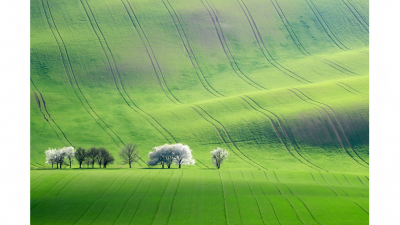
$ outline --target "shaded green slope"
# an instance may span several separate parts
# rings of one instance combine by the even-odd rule
[[[367,172],[369,149],[368,138],[368,2],[358,1],[233,1],[84,1],[31,0],[31,162],[44,164],[44,150],[71,144],[77,147],[103,146],[115,153],[125,143],[133,142],[139,144],[141,157],[144,161],[152,147],[166,143],[182,142],[192,147],[195,159],[209,166],[209,151],[219,146],[226,148],[232,152],[227,167],[242,167],[322,171]],[[40,111],[33,93],[43,97]]]
[[[223,169],[219,170],[162,170],[158,169],[140,170],[118,169],[97,170],[31,171],[31,224],[38,224],[368,224],[369,207],[368,202],[368,192],[369,182],[367,177],[357,174],[342,174],[294,171],[228,170]]]

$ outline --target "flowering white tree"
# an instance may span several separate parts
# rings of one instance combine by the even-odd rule
[[[52,149],[48,148],[50,149],[45,151],[46,157],[46,164],[50,164],[52,165],[52,169],[54,164],[54,163],[58,163],[56,161],[56,151],[58,150],[54,149]]]
[[[74,147],[70,146],[71,147],[65,147],[59,150],[59,151],[63,151],[64,155],[64,158],[68,160],[70,167],[71,169],[71,165],[74,160],[75,152],[75,151]]]
[[[180,169],[181,167],[181,165],[191,165],[195,164],[195,160],[192,157],[192,153],[191,155],[192,150],[190,149],[188,145],[184,145],[180,143],[172,145],[171,146],[172,148],[175,152],[175,156],[173,160],[173,161],[177,166],[178,164]]]
[[[167,165],[169,169],[172,163],[178,164],[180,169],[182,164],[186,165],[190,165],[195,163],[193,158],[192,160],[191,150],[189,148],[189,146],[179,143],[177,144],[173,144],[171,145],[167,144],[153,148],[153,151],[148,153],[148,155],[150,159],[151,160],[146,163],[150,166],[154,166],[160,164],[161,164],[163,169],[165,164],[166,165]]]
[[[227,150],[223,149],[218,147],[218,148],[211,151],[212,157],[212,164],[218,168],[219,169],[221,164],[223,163],[223,160],[226,160],[229,154]]]

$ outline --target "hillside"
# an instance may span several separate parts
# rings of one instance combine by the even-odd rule
[[[80,170],[57,171],[31,170],[31,222],[38,224],[86,224],[102,220],[108,223],[152,223],[189,224],[194,221],[209,224],[224,220],[226,224],[259,224],[274,212],[275,224],[368,224],[369,174],[369,4],[367,0],[189,0],[31,0],[31,42],[30,149],[31,169],[51,168],[45,162],[44,150],[66,146],[83,147],[105,147],[116,157],[115,164],[104,170],[88,170],[87,174]],[[145,170],[148,152],[154,147],[166,143],[182,143],[190,146],[196,162],[195,166],[184,166],[182,171]],[[125,143],[137,143],[141,161],[133,167],[145,169],[136,171],[112,168],[121,167],[117,152]],[[210,151],[218,147],[226,148],[230,153],[229,159],[221,168],[221,172],[212,169]],[[134,216],[123,210],[130,200],[124,199],[133,187],[126,185],[135,185],[140,202],[145,199],[143,208],[138,202]],[[70,218],[80,200],[74,193],[77,188],[83,193],[92,193],[79,208],[86,212]],[[193,192],[202,198],[195,200],[189,193],[194,183],[199,186]],[[161,190],[152,182],[157,175],[160,179]],[[268,200],[273,208],[259,208]],[[65,204],[60,208],[52,208],[59,200]],[[102,178],[107,179],[107,186],[100,186]],[[215,186],[222,190],[222,195],[213,191]],[[144,215],[147,206],[154,214]],[[109,203],[117,208],[113,211],[106,207]],[[125,207],[116,197],[126,200]],[[101,213],[110,210],[109,218]],[[260,217],[252,215],[258,208]],[[187,218],[179,215],[183,212],[189,213]],[[159,205],[166,206],[165,211],[158,209]],[[158,197],[146,197],[148,192]],[[184,206],[189,195],[189,207]],[[238,223],[237,211],[242,212]],[[215,206],[211,197],[217,198]],[[85,184],[87,178],[93,184]],[[64,198],[60,192],[72,198]]]

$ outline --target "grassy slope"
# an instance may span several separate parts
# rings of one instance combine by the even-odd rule
[[[261,224],[265,222],[269,224],[368,224],[368,180],[359,174],[339,174],[295,171],[229,170],[165,170],[153,169],[147,170],[110,169],[101,171],[95,170],[31,171],[31,180],[32,197],[31,206],[31,224],[200,224]]]
[[[84,147],[103,146],[115,154],[124,143],[134,142],[139,145],[141,158],[145,161],[152,147],[166,143],[181,142],[190,146],[198,163],[195,168],[210,166],[209,151],[217,147],[227,148],[231,153],[226,169],[256,169],[289,170],[292,177],[304,173],[295,171],[350,173],[368,175],[369,150],[368,67],[368,1],[333,1],[321,0],[293,1],[281,0],[261,1],[257,0],[237,1],[117,1],[101,0],[75,1],[31,0],[31,168],[45,166],[43,153],[45,149],[71,145]],[[222,180],[228,191],[234,191],[232,184],[244,185],[227,180],[237,181],[238,174],[221,173]],[[307,183],[305,189],[312,194],[309,204],[316,204],[314,197],[319,195],[312,183]],[[241,197],[224,199],[255,207],[255,202]],[[331,197],[332,203],[355,208],[350,201]],[[203,199],[200,203],[205,211],[212,207],[212,199]],[[210,178],[195,181],[209,189],[208,180],[219,174],[210,174]],[[155,214],[154,221],[165,221],[166,214]],[[368,206],[368,197],[351,196]],[[335,219],[358,221],[358,217],[339,216]],[[276,196],[269,199],[280,205],[283,197]],[[267,200],[255,186],[260,202]],[[231,213],[228,219],[231,224],[239,219]],[[32,203],[42,200],[42,196],[32,195]],[[183,221],[200,215],[196,210],[190,218],[177,218]],[[82,189],[88,191],[97,189],[89,184]],[[40,214],[32,209],[33,221]],[[33,94],[39,95],[40,110]],[[277,209],[285,212],[289,204]],[[171,198],[162,204],[170,206]],[[249,189],[245,189],[242,195],[247,196]],[[359,189],[346,188],[355,193]],[[304,217],[304,221],[311,219],[309,215]],[[294,199],[292,204],[302,204]],[[322,209],[314,209],[323,215]],[[146,167],[141,161],[139,167]],[[160,174],[167,179],[168,174]],[[191,182],[187,174],[186,182]],[[177,187],[169,187],[172,192]],[[233,213],[239,209],[232,207]],[[143,181],[152,182],[146,177]]]

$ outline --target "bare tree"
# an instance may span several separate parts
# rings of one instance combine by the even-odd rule
[[[136,144],[134,145],[129,143],[124,146],[119,153],[119,155],[122,160],[122,164],[129,164],[130,169],[131,168],[131,164],[137,162],[138,153],[137,149],[137,145]]]
[[[86,150],[81,148],[82,147],[78,147],[78,148],[75,153],[75,157],[79,164],[79,168],[81,168],[82,163],[85,161],[86,157]]]

